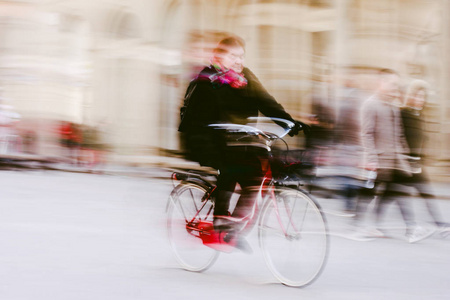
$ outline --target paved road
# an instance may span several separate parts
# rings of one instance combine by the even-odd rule
[[[266,268],[257,244],[255,231],[248,238],[255,251],[253,256],[241,253],[223,254],[209,271],[199,274],[186,272],[179,269],[170,251],[165,235],[165,202],[171,187],[169,182],[145,178],[46,171],[1,171],[0,176],[2,187],[0,209],[0,300],[45,299],[77,300],[104,299],[112,300],[157,299],[312,299],[428,299],[448,299],[450,288],[448,284],[450,265],[450,239],[443,239],[436,235],[418,244],[408,244],[403,240],[402,231],[395,229],[401,225],[397,210],[394,206],[388,211],[386,226],[390,228],[393,238],[364,242],[358,242],[342,237],[348,228],[348,218],[329,214],[328,219],[332,233],[330,258],[324,273],[314,284],[304,289],[287,288],[277,283]],[[334,199],[319,199],[327,211],[338,211],[342,203]],[[440,200],[439,204],[445,217],[450,221],[450,200]],[[426,214],[418,201],[415,205],[419,220],[426,220]]]

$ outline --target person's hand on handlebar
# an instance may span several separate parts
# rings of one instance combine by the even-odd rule
[[[288,134],[292,137],[292,136],[296,135],[301,131],[303,131],[306,136],[309,136],[311,130],[310,126],[302,122],[298,121],[294,121],[294,125],[295,124],[289,132]]]

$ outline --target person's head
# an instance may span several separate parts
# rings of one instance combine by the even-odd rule
[[[379,77],[378,94],[382,100],[388,102],[392,103],[398,99],[400,95],[400,78],[398,74],[394,71],[390,69],[383,69],[379,71]]]
[[[245,42],[240,38],[235,36],[231,36],[221,40],[216,47],[213,52],[213,60],[219,63],[221,66],[239,73],[243,70],[244,66],[245,48]]]
[[[428,96],[428,85],[425,81],[421,80],[414,80],[408,87],[405,98],[405,106],[411,108],[418,110],[422,110],[427,100]]]

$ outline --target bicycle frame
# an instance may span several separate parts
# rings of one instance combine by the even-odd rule
[[[224,217],[223,227],[215,230],[213,220],[213,213],[217,190],[217,186],[209,173],[197,174],[193,171],[186,173],[173,173],[172,179],[181,182],[171,193],[167,206],[168,216],[167,222],[169,239],[177,260],[185,270],[199,272],[206,270],[214,263],[220,252],[233,252],[236,248],[246,251],[246,242],[242,236],[249,232],[257,222],[258,241],[268,268],[279,281],[287,286],[302,287],[309,285],[321,274],[328,256],[328,233],[327,224],[319,205],[311,195],[300,187],[302,168],[296,168],[303,163],[294,162],[290,164],[272,149],[273,142],[283,137],[270,132],[263,132],[250,126],[242,126],[226,124],[214,124],[217,129],[238,133],[234,145],[246,142],[241,137],[246,135],[263,139],[263,143],[256,142],[250,146],[262,147],[268,150],[269,158],[264,153],[261,163],[263,176],[261,182],[256,186],[243,189],[241,199],[249,202],[239,204],[235,215],[247,214],[243,217]],[[295,155],[295,162],[300,157]]]
[[[239,221],[243,224],[241,231],[248,230],[252,228],[258,219],[259,213],[259,209],[258,202],[262,202],[262,206],[269,198],[274,204],[279,222],[285,236],[288,236],[288,231],[289,227],[285,227],[282,223],[280,216],[279,207],[276,196],[276,188],[272,174],[271,165],[269,161],[263,162],[262,160],[262,165],[266,166],[265,175],[260,186],[259,186],[257,198],[254,203],[250,214]],[[190,220],[186,220],[186,227],[192,235],[195,231],[199,237],[203,230],[204,229],[198,228],[198,224],[194,224],[198,215],[215,192],[216,186],[207,181],[200,176],[195,174],[185,174],[174,172],[171,179],[181,179],[183,182],[197,184],[203,187],[207,190],[202,199],[203,204],[197,211],[197,212]],[[284,131],[283,135],[274,137],[274,135],[268,134],[251,126],[231,124],[213,124],[209,127],[230,131],[228,132],[247,133],[249,136],[254,135],[258,136],[267,141],[263,145],[271,155],[271,145],[274,140],[282,138],[288,131]],[[288,211],[286,211],[290,217],[290,221],[287,225],[291,225],[296,232],[297,230],[291,219],[292,213]],[[289,121],[287,121],[287,127],[290,129],[294,125]],[[207,214],[208,217],[213,209],[211,207]],[[284,121],[281,119],[275,119],[279,122]]]
[[[276,195],[276,186],[272,177],[271,169],[269,169],[261,184],[258,189],[258,193],[250,214],[242,219],[242,231],[250,230],[259,218],[259,206],[263,206],[267,201],[271,201],[275,207],[277,218],[284,235],[288,238],[289,227],[291,225],[295,232],[298,232],[299,230],[292,221],[292,213],[287,206],[285,206],[286,212],[290,217],[289,219],[288,228],[283,224],[280,215],[280,207],[279,207]],[[200,222],[197,221],[197,217],[202,210],[210,199],[216,189],[216,186],[210,186],[210,187],[202,198],[202,204],[200,207],[196,207],[197,212],[190,220],[186,219],[186,229],[192,234],[198,237],[211,228],[199,228]],[[211,206],[206,214],[206,219],[212,212],[212,208]],[[199,184],[199,181],[185,181],[185,183]]]
[[[271,171],[269,170],[264,178],[260,188],[260,193],[262,197],[265,188],[266,189],[265,194],[265,198],[261,198],[266,200],[263,201],[263,206],[267,201],[271,201],[274,206],[277,218],[278,221],[283,233],[287,237],[289,237],[289,224],[294,230],[294,232],[299,232],[302,228],[296,228],[295,224],[292,221],[292,211],[289,207],[285,205],[286,212],[289,217],[289,221],[286,228],[281,219],[280,210],[280,206],[278,205],[277,196],[276,194],[277,190]],[[257,205],[257,201],[255,201],[255,205]],[[304,216],[305,218],[306,212]],[[305,193],[304,191],[301,192]]]

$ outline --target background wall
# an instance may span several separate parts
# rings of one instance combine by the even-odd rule
[[[20,114],[20,128],[35,130],[39,141],[36,153],[58,153],[57,136],[54,129],[61,119],[96,128],[101,132],[101,142],[109,146],[112,156],[140,157],[178,151],[180,147],[177,129],[179,118],[178,112],[187,83],[198,68],[207,63],[211,49],[219,39],[229,33],[241,35],[247,42],[247,63],[278,101],[297,117],[306,120],[325,106],[333,109],[339,100],[339,87],[350,72],[359,74],[359,84],[369,91],[373,82],[370,69],[387,67],[399,70],[405,84],[416,77],[428,81],[431,87],[430,106],[428,110],[430,141],[428,145],[431,160],[435,166],[445,166],[450,157],[449,67],[450,39],[449,2],[444,0],[379,0],[375,1],[353,0],[276,0],[134,0],[130,1],[110,0],[85,1],[81,0],[29,1],[0,1],[0,80],[2,108]]]

